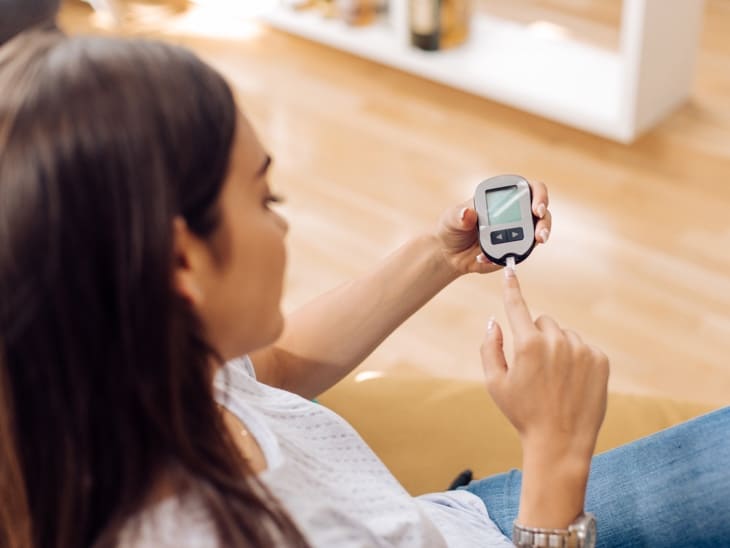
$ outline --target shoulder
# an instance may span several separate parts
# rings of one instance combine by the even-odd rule
[[[192,548],[215,547],[219,546],[215,528],[207,512],[199,502],[193,499],[168,498],[158,503],[130,519],[122,529],[118,538],[118,548]]]

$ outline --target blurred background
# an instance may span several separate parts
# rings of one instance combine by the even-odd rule
[[[234,86],[242,108],[275,158],[271,184],[287,200],[282,209],[291,223],[285,308],[290,310],[338,284],[360,274],[415,233],[432,230],[443,209],[471,198],[479,181],[500,173],[515,173],[548,183],[554,221],[550,241],[518,267],[524,292],[535,316],[546,312],[608,353],[612,363],[611,390],[721,405],[730,403],[730,38],[730,0],[440,0],[258,0],[94,0],[64,0],[59,23],[68,32],[154,37],[189,46],[221,71]],[[384,343],[355,374],[360,376],[395,370],[403,374],[482,379],[479,348],[489,315],[506,324],[501,303],[501,275],[463,277],[445,290]]]

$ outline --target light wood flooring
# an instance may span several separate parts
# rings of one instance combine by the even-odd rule
[[[632,146],[623,146],[251,23],[229,18],[207,18],[195,9],[152,30],[125,29],[133,34],[150,34],[190,46],[224,73],[235,86],[243,108],[274,155],[273,186],[289,200],[283,209],[290,221],[290,256],[285,307],[291,309],[338,283],[362,273],[415,232],[430,229],[444,208],[470,197],[477,182],[491,175],[510,171],[549,183],[554,224],[551,240],[518,269],[533,314],[548,313],[606,351],[612,362],[611,390],[722,404],[730,403],[730,35],[730,1],[708,0],[695,91],[690,101]],[[495,314],[503,323],[499,275],[467,277],[454,283],[405,324],[364,363],[362,369],[480,379],[479,346],[488,316]],[[614,36],[619,2],[550,1],[528,3],[541,9],[565,6],[567,15],[603,26],[609,44]],[[69,0],[60,21],[69,32],[114,32],[97,27],[87,7]]]

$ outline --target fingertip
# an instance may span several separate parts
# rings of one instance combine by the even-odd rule
[[[488,383],[495,382],[506,372],[507,366],[504,355],[502,335],[501,328],[494,318],[490,317],[487,330],[481,348],[482,364]]]
[[[493,315],[488,321],[486,334],[488,339],[495,340],[493,341],[499,342],[501,341],[502,333],[501,327]]]
[[[501,329],[493,315],[488,319],[486,331],[484,333],[482,348],[482,352],[483,356],[493,356],[497,350],[501,347]]]
[[[460,212],[460,219],[461,225],[465,228],[470,228],[474,227],[477,221],[477,216],[476,211],[469,207],[464,207]]]
[[[517,270],[508,266],[503,268],[504,284],[505,288],[509,290],[519,290],[520,288],[516,272]]]
[[[544,202],[540,202],[535,206],[533,212],[534,210],[535,215],[540,219],[544,219],[545,216],[547,211],[547,208]]]

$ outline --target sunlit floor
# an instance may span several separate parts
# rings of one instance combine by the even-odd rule
[[[70,32],[119,32],[162,37],[193,48],[222,71],[236,88],[243,108],[274,155],[273,185],[288,198],[284,211],[291,223],[286,308],[293,308],[334,285],[362,273],[409,236],[432,227],[443,208],[470,197],[477,182],[490,175],[513,171],[550,185],[554,227],[550,242],[519,268],[524,290],[535,314],[548,313],[606,351],[612,362],[611,389],[719,404],[730,403],[730,151],[730,34],[730,4],[722,0],[708,0],[695,94],[691,101],[632,146],[619,145],[278,32],[250,20],[195,8],[168,19],[158,16],[120,31],[94,18],[88,6],[69,0],[62,15],[62,25]],[[493,314],[504,324],[498,275],[460,279],[411,319],[363,364],[362,371],[389,371],[480,379],[479,347],[488,317]]]

